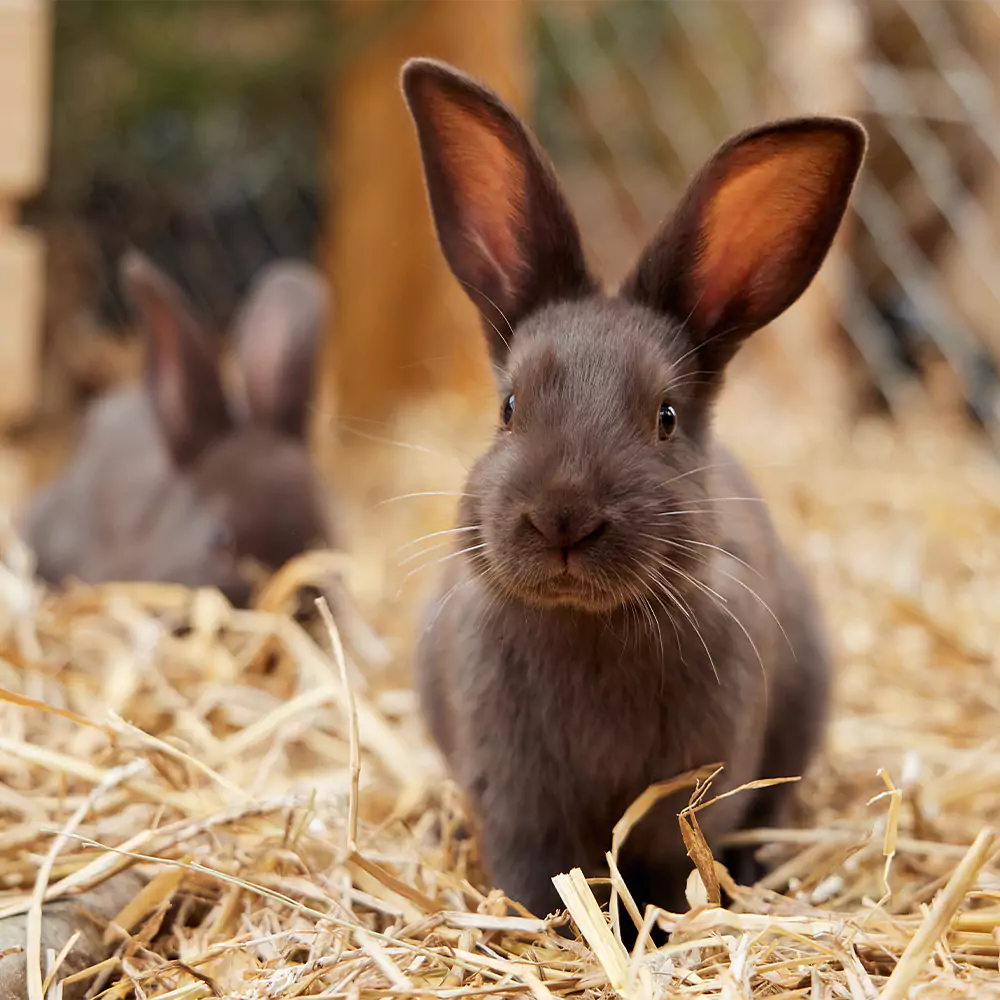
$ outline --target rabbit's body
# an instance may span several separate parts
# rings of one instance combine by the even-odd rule
[[[63,475],[39,491],[23,520],[23,530],[37,552],[39,576],[54,582],[72,574],[96,583],[105,581],[115,575],[111,567],[123,561],[118,552],[123,546],[138,557],[135,547],[146,540],[141,526],[151,524],[156,515],[155,509],[170,504],[171,486],[183,486],[183,481],[177,480],[147,393],[139,387],[129,387],[104,395],[89,406],[83,418],[79,442]],[[122,455],[130,455],[130,461],[122,462]]]
[[[248,603],[254,581],[241,561],[250,560],[273,569],[311,545],[330,541],[325,495],[308,455],[302,433],[310,386],[310,367],[323,313],[320,281],[302,265],[282,262],[262,275],[244,311],[238,334],[247,400],[227,398],[207,338],[196,329],[180,292],[146,262],[134,263],[128,281],[140,306],[149,339],[150,369],[146,384],[120,389],[98,399],[86,411],[75,452],[62,475],[39,492],[21,520],[22,531],[37,555],[39,576],[53,584],[71,576],[90,583],[141,580],[219,587],[238,606]]]
[[[417,666],[422,705],[435,738],[478,815],[487,864],[500,887],[541,916],[559,906],[550,876],[575,866],[600,875],[616,821],[644,788],[697,767],[722,763],[712,796],[758,778],[801,775],[821,739],[827,708],[829,663],[819,615],[806,580],[780,543],[747,474],[712,436],[712,410],[728,363],[744,339],[783,311],[804,291],[830,247],[864,154],[864,132],[843,119],[798,119],[753,130],[725,144],[698,175],[615,296],[606,296],[587,267],[575,222],[547,160],[516,116],[490,91],[440,63],[414,59],[403,72],[403,88],[417,127],[432,211],[444,256],[481,311],[500,390],[500,426],[495,440],[472,468],[459,507],[458,546],[422,633]],[[620,857],[624,876],[639,904],[681,907],[689,862],[676,818],[690,790],[661,803],[631,834]],[[697,813],[712,848],[738,827],[782,822],[790,785],[727,797]],[[753,873],[753,856],[744,850],[727,857],[738,879]]]
[[[768,514],[745,471],[721,445],[713,442],[701,481],[671,508],[696,510],[678,536],[698,543],[697,556],[680,570],[698,582],[678,591],[686,612],[662,588],[638,604],[624,604],[600,614],[573,606],[543,607],[507,594],[502,600],[488,578],[465,559],[456,559],[431,607],[416,664],[422,707],[458,783],[468,791],[482,819],[485,850],[495,879],[536,914],[556,910],[559,900],[548,876],[577,865],[589,873],[602,869],[613,825],[645,787],[705,764],[725,764],[711,791],[716,794],[758,778],[799,776],[809,762],[824,729],[829,666],[815,601],[801,573],[777,539]],[[661,906],[681,906],[688,861],[675,816],[691,796],[689,789],[664,801],[630,839],[622,858],[626,881]],[[698,817],[710,845],[751,817],[753,826],[780,825],[789,786],[737,795],[706,810]],[[573,416],[584,439],[614,441],[612,428],[589,426],[582,413]],[[483,523],[475,498],[462,500],[462,528]],[[609,382],[619,366],[609,357],[601,370]],[[463,546],[480,544],[481,532],[463,534]],[[478,495],[478,469],[473,469],[467,490]],[[625,439],[608,456],[628,455]],[[553,328],[552,312],[537,321]],[[554,468],[544,458],[535,469]]]

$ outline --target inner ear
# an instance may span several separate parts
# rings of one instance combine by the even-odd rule
[[[450,102],[440,93],[431,93],[427,109],[435,125],[438,141],[449,155],[436,157],[447,182],[459,221],[457,236],[464,242],[473,264],[479,264],[475,285],[487,285],[499,279],[501,296],[506,301],[516,295],[530,265],[526,245],[521,241],[527,226],[528,177],[523,161],[507,144],[515,137],[502,135],[498,122],[479,116],[463,102]]]
[[[782,313],[806,290],[828,253],[846,208],[864,155],[866,136],[860,125],[847,119],[813,118],[781,122],[750,131],[724,144],[694,179],[674,213],[656,235],[622,288],[621,294],[667,314],[680,323],[697,348],[702,368],[717,375],[747,336]]]
[[[587,268],[576,223],[561,192],[550,163],[522,122],[493,92],[446,65],[431,60],[419,59],[407,62],[402,75],[403,90],[416,127],[431,210],[442,251],[450,267],[482,315],[494,362],[504,364],[512,331],[527,314],[551,302],[579,297],[596,290]]]
[[[840,221],[841,210],[830,220],[823,218],[838,180],[837,136],[819,137],[807,135],[792,143],[776,141],[759,143],[740,151],[733,163],[727,165],[726,176],[704,208],[693,283],[688,296],[702,328],[714,328],[735,299],[740,299],[740,310],[764,323],[784,310],[800,294],[796,286],[787,282],[789,274],[818,269]]]

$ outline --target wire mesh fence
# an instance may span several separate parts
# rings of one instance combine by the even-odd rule
[[[830,289],[843,339],[863,376],[859,391],[893,408],[914,394],[952,394],[981,425],[994,429],[1000,416],[996,357],[1000,356],[1000,8],[995,2],[935,0],[712,0],[549,0],[531,6],[527,39],[535,79],[532,119],[564,178],[597,262],[611,275],[632,258],[690,175],[719,142],[741,128],[784,113],[831,111],[863,118],[871,134],[870,155]],[[337,63],[336,5],[319,3],[107,4],[82,1],[57,7],[53,155],[50,184],[31,212],[50,237],[49,341],[55,344],[83,321],[116,330],[125,318],[114,274],[118,254],[130,242],[145,249],[180,280],[218,323],[224,323],[254,271],[274,255],[314,256],[326,217],[324,170],[325,103]],[[382,30],[406,32],[405,5],[390,4]]]
[[[1000,313],[997,84],[1000,71],[1000,10],[995,3],[881,0],[865,5],[842,0],[799,5],[750,0],[692,3],[663,4],[545,5],[539,15],[539,51],[544,66],[537,118],[552,148],[592,178],[593,197],[576,199],[591,213],[590,229],[601,234],[595,245],[610,258],[628,258],[663,210],[663,183],[677,187],[723,137],[771,115],[832,110],[863,118],[872,136],[868,163],[853,203],[854,222],[840,262],[847,276],[836,297],[839,322],[882,400],[894,406],[915,382],[940,384],[943,374],[975,419],[992,428],[997,419],[996,331]]]

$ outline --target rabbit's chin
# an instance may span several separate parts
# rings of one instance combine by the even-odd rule
[[[528,603],[532,603],[538,608],[555,610],[562,609],[573,610],[589,614],[606,614],[615,610],[627,601],[624,596],[591,592],[567,591],[563,592],[539,592],[532,598],[524,598]]]
[[[543,576],[530,576],[523,571],[505,572],[506,567],[494,566],[481,574],[508,597],[539,609],[558,610],[571,610],[592,614],[606,614],[615,610],[633,599],[631,594],[620,589],[601,585],[588,574],[568,573]]]

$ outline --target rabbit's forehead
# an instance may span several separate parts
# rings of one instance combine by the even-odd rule
[[[512,389],[530,395],[591,400],[605,398],[621,400],[660,396],[677,371],[671,362],[671,328],[669,324],[640,310],[605,301],[599,304],[557,306],[540,314],[519,338],[511,357],[510,376]]]

